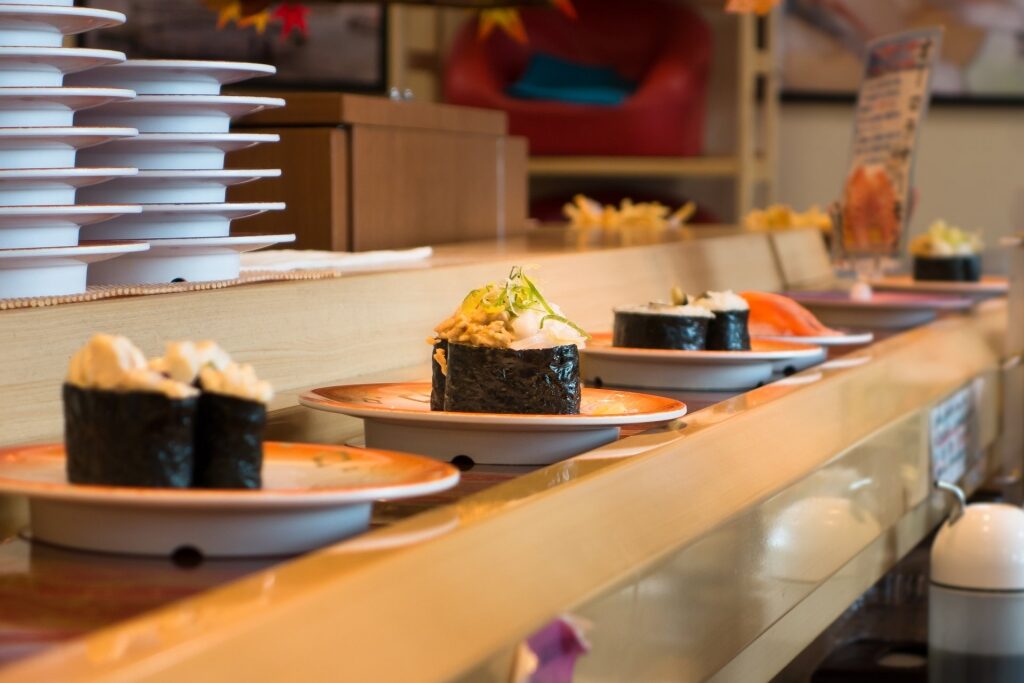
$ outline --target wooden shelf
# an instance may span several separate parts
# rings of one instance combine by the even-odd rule
[[[594,177],[680,177],[733,178],[739,175],[741,167],[738,157],[730,156],[677,157],[609,157],[575,156],[551,156],[547,157],[530,157],[528,169],[532,177],[559,176]],[[769,179],[768,166],[762,158],[755,161],[755,175],[758,180]]]

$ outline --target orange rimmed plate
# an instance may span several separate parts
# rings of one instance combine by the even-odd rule
[[[0,449],[0,491],[29,498],[32,538],[67,547],[124,554],[169,555],[186,548],[208,556],[277,556],[303,552],[347,538],[368,528],[371,507],[374,500],[403,498],[437,493],[456,485],[460,475],[454,467],[415,455],[340,446],[269,442],[264,445],[263,488],[254,490],[186,489],[128,487],[69,484],[66,479],[64,447],[57,444]]]
[[[677,400],[640,393],[584,388],[582,392],[581,413],[576,415],[474,413],[430,410],[431,383],[407,383],[346,385],[314,389],[299,396],[300,403],[311,408],[371,419],[456,425],[499,426],[506,428],[527,427],[543,427],[553,429],[569,427],[616,427],[621,425],[666,422],[686,415],[686,405]]]
[[[595,333],[583,351],[584,355],[627,357],[639,359],[670,360],[678,363],[705,364],[740,364],[767,361],[779,361],[804,358],[811,359],[821,356],[821,350],[817,344],[761,338],[752,338],[750,351],[683,350],[669,349],[654,349],[612,346],[612,332]]]
[[[901,275],[897,276],[887,276],[873,280],[869,283],[876,291],[915,292],[925,294],[947,294],[963,296],[974,298],[985,298],[1006,295],[1009,290],[1009,282],[1006,277],[996,276],[983,276],[979,282],[938,281],[922,280],[916,280],[910,275]]]

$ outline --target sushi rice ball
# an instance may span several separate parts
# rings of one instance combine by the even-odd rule
[[[744,298],[730,291],[706,292],[694,301],[693,305],[707,310],[714,315],[708,326],[706,348],[710,350],[727,351],[745,351],[751,349],[749,329],[749,304]]]
[[[430,341],[433,347],[431,409],[441,411],[535,414],[578,414],[580,410],[581,384],[579,373],[579,349],[585,345],[589,335],[566,317],[557,305],[548,301],[522,267],[514,267],[505,282],[488,284],[469,293],[452,315],[437,326]]]
[[[644,305],[622,306],[614,308],[613,346],[633,348],[687,350],[705,350],[709,325],[715,316],[705,308],[686,303],[672,304],[661,302],[652,302]]]

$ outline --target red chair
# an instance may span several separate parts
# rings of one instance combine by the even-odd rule
[[[700,16],[683,5],[650,0],[573,0],[580,18],[572,20],[551,8],[521,9],[530,43],[523,45],[497,31],[483,41],[478,38],[476,20],[468,22],[456,39],[444,73],[444,96],[451,103],[503,110],[508,113],[511,133],[528,137],[532,155],[693,156],[701,153],[711,50],[710,30]],[[622,75],[638,83],[637,91],[620,106],[598,106],[511,98],[504,89],[519,78],[535,50],[580,63],[613,67]]]

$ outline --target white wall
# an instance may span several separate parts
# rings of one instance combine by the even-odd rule
[[[918,142],[915,182],[920,191],[919,204],[912,218],[912,233],[920,231],[936,218],[943,218],[956,225],[983,230],[988,246],[993,247],[1000,237],[1015,231],[1024,231],[1024,108],[999,108],[938,105],[930,108]],[[853,105],[785,103],[783,107],[780,139],[779,200],[799,208],[816,203],[823,205],[835,199],[839,193],[848,160]]]

